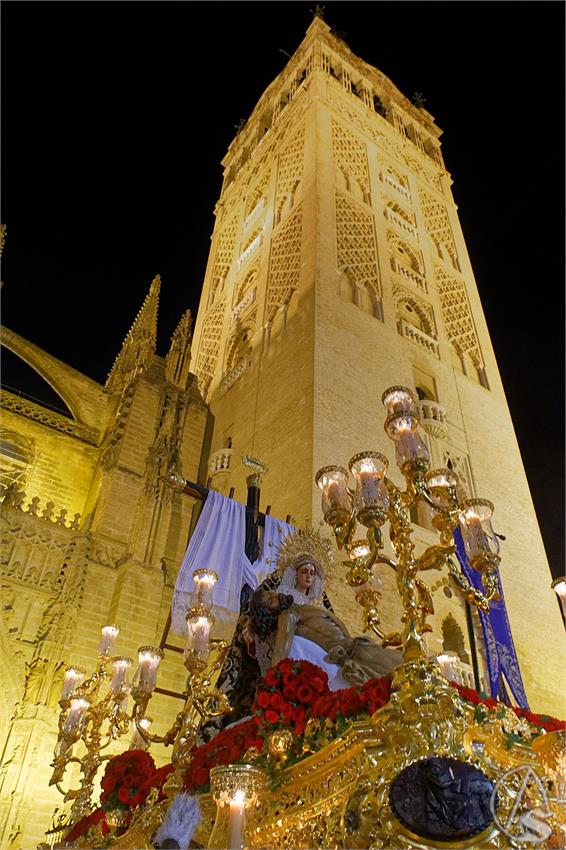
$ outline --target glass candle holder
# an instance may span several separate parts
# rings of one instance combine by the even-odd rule
[[[193,576],[197,605],[210,609],[213,603],[213,596],[214,588],[218,580],[217,573],[209,569],[199,569],[194,572]]]
[[[81,697],[71,699],[70,707],[62,727],[63,733],[68,736],[78,737],[84,724],[87,710],[90,706],[90,701],[86,698]]]
[[[430,495],[434,503],[443,508],[454,507],[456,500],[456,489],[458,485],[458,476],[450,468],[440,468],[429,471],[425,477]]]
[[[362,539],[353,542],[350,547],[349,552],[349,558],[353,561],[366,558],[370,555],[371,549],[368,539]]]
[[[350,460],[349,467],[356,482],[354,505],[358,520],[365,526],[380,526],[386,521],[389,502],[389,497],[383,480],[388,467],[388,459],[379,452],[363,452],[356,455]]]
[[[351,500],[347,485],[348,473],[342,466],[328,466],[320,469],[315,476],[315,481],[322,492],[322,509],[325,521],[331,525],[344,523],[349,520],[351,508]]]
[[[214,619],[208,610],[201,606],[190,608],[186,615],[187,629],[187,635],[185,649],[185,656],[188,657],[194,653],[201,661],[206,661],[209,653],[209,641],[211,628],[214,624]]]
[[[395,386],[386,390],[382,396],[382,400],[387,412],[387,416],[400,415],[409,414],[407,415],[417,416],[416,401],[413,393],[409,388],[401,386]]]
[[[128,692],[129,688],[128,673],[133,663],[132,658],[126,657],[113,657],[111,661],[113,669],[112,677],[110,685],[110,690],[115,694],[126,692]]]
[[[138,667],[134,676],[134,681],[137,687],[145,694],[150,694],[155,687],[158,667],[164,655],[163,651],[158,648],[151,646],[143,646],[138,649]]]
[[[149,747],[149,743],[146,743],[134,723],[134,733],[129,745],[129,750],[142,750],[146,751]],[[137,723],[146,731],[148,731],[152,723],[152,718],[144,717]]]
[[[384,425],[387,434],[395,442],[396,458],[396,463],[402,471],[419,461],[428,463],[429,459],[428,451],[418,432],[419,425],[417,417],[412,415],[392,415],[387,418]]]
[[[493,504],[487,499],[471,499],[463,502],[459,518],[466,554],[472,566],[475,559],[487,554],[499,554],[499,543],[491,525],[491,518],[494,508]]]
[[[101,628],[101,637],[98,648],[98,656],[109,656],[114,647],[115,642],[120,630],[116,625],[108,625]]]
[[[566,576],[556,578],[552,581],[551,586],[555,591],[558,596],[562,610],[563,615],[566,619]]]
[[[245,842],[246,821],[264,791],[265,785],[265,774],[260,768],[247,764],[212,767],[210,774],[211,794],[217,806],[217,817],[207,845],[211,848],[225,847],[229,850],[244,850]]]
[[[76,687],[82,683],[86,675],[86,670],[83,668],[75,665],[67,668],[65,672],[65,676],[61,693],[61,699],[69,699]]]

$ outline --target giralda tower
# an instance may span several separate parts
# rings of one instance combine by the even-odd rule
[[[383,390],[396,383],[414,388],[418,396],[424,434],[434,467],[452,465],[468,495],[490,498],[496,506],[494,525],[504,536],[501,572],[511,626],[531,707],[564,716],[566,641],[542,541],[504,393],[440,149],[440,131],[429,112],[412,104],[383,74],[356,57],[319,17],[315,17],[296,53],[262,96],[223,160],[225,174],[194,336],[192,368],[214,417],[209,473],[217,490],[235,486],[237,498],[244,499],[247,469],[240,461],[244,454],[258,458],[269,468],[262,485],[262,503],[271,503],[273,516],[291,514],[297,523],[320,520],[320,500],[313,476],[324,464],[343,463],[360,450],[377,449],[391,457],[390,475],[396,479],[393,446],[383,431],[384,410],[380,402]],[[438,580],[434,632],[429,641],[431,653],[450,647],[468,662],[471,648],[463,607]],[[329,595],[337,612],[359,633],[361,620],[351,593],[335,577]],[[393,626],[397,613],[391,578],[384,576],[384,623]],[[429,517],[420,515],[415,537],[424,543],[434,541]],[[476,644],[481,659],[481,641],[476,628]]]

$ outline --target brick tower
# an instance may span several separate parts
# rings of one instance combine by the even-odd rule
[[[358,450],[377,449],[391,457],[390,476],[401,478],[393,463],[393,446],[384,433],[381,392],[395,383],[413,387],[418,394],[422,424],[434,466],[452,465],[469,496],[484,496],[496,503],[495,528],[505,535],[501,571],[509,615],[531,707],[564,715],[565,708],[556,685],[566,669],[566,642],[542,541],[486,323],[440,149],[440,131],[427,111],[412,104],[384,75],[355,56],[316,16],[298,50],[260,99],[223,159],[225,174],[193,342],[192,368],[215,419],[209,470],[217,490],[235,486],[237,498],[244,499],[246,470],[239,460],[244,453],[259,458],[268,466],[262,497],[278,517],[290,513],[297,523],[320,519],[320,502],[313,475],[323,464],[346,463]],[[469,661],[470,631],[462,605],[438,580],[432,652],[459,644],[463,665]],[[335,581],[330,596],[338,613],[358,632],[361,624],[350,592]],[[386,618],[399,615],[391,578],[384,577]],[[425,544],[437,539],[430,530],[430,517],[421,515],[415,538]],[[549,652],[549,634],[555,635],[553,652]]]

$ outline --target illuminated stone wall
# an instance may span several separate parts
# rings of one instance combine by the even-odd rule
[[[118,357],[106,386],[102,387],[6,329],[2,341],[40,372],[61,394],[76,418],[71,420],[4,392],[3,451],[24,446],[26,462],[14,467],[12,456],[2,456],[3,470],[15,480],[3,494],[0,573],[2,587],[0,737],[3,755],[0,776],[0,847],[29,848],[43,840],[55,807],[63,805],[61,793],[48,786],[59,712],[58,702],[65,665],[76,662],[92,672],[102,625],[115,622],[121,629],[115,652],[135,658],[138,646],[159,643],[168,613],[175,577],[184,553],[194,501],[165,487],[162,478],[172,465],[188,479],[197,479],[208,412],[189,373],[190,316],[182,318],[165,359],[155,355],[155,333],[159,281],[151,290]],[[159,676],[161,687],[182,691],[185,679],[179,655],[169,652]],[[180,706],[174,698],[158,696],[152,701],[150,715],[159,731],[170,724]],[[151,751],[159,764],[171,756],[161,747]],[[128,748],[129,736],[112,746],[115,754]]]
[[[541,538],[504,393],[440,149],[440,131],[429,112],[412,104],[383,74],[353,55],[317,18],[287,66],[265,92],[224,158],[225,176],[195,331],[192,366],[215,419],[209,474],[223,492],[235,486],[236,498],[244,499],[246,470],[238,461],[245,452],[260,459],[270,468],[262,487],[262,504],[271,504],[273,516],[291,514],[297,523],[320,519],[320,499],[313,480],[317,469],[329,463],[345,463],[358,451],[371,448],[385,452],[392,462],[391,478],[401,484],[392,444],[383,431],[384,410],[380,401],[383,390],[398,383],[412,387],[419,393],[424,435],[435,467],[451,462],[468,496],[487,497],[495,503],[494,528],[503,535],[501,572],[513,633],[532,708],[565,716],[564,688],[556,688],[566,669],[566,640]],[[464,607],[435,575],[426,579],[437,586],[434,631],[428,642],[431,653],[438,653],[458,629],[464,637],[463,659],[471,659]],[[338,614],[357,632],[361,617],[350,592],[338,578],[332,583],[330,597]],[[384,628],[395,626],[399,610],[392,576],[384,574]],[[435,539],[425,512],[420,514],[416,536],[420,546]]]

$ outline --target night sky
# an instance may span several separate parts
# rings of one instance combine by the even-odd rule
[[[313,2],[4,2],[2,6],[3,221],[9,227],[2,268],[3,324],[95,379],[103,383],[155,274],[162,276],[158,353],[165,355],[172,331],[187,306],[196,314],[222,176],[220,162],[240,120],[249,116],[257,100],[299,44],[312,18]],[[424,2],[326,2],[326,20],[360,57],[381,70],[409,97],[419,91],[443,131],[443,155],[454,180],[453,189],[554,575],[564,574],[564,214],[564,4],[560,2]],[[38,384],[6,355],[4,383],[47,401]]]

